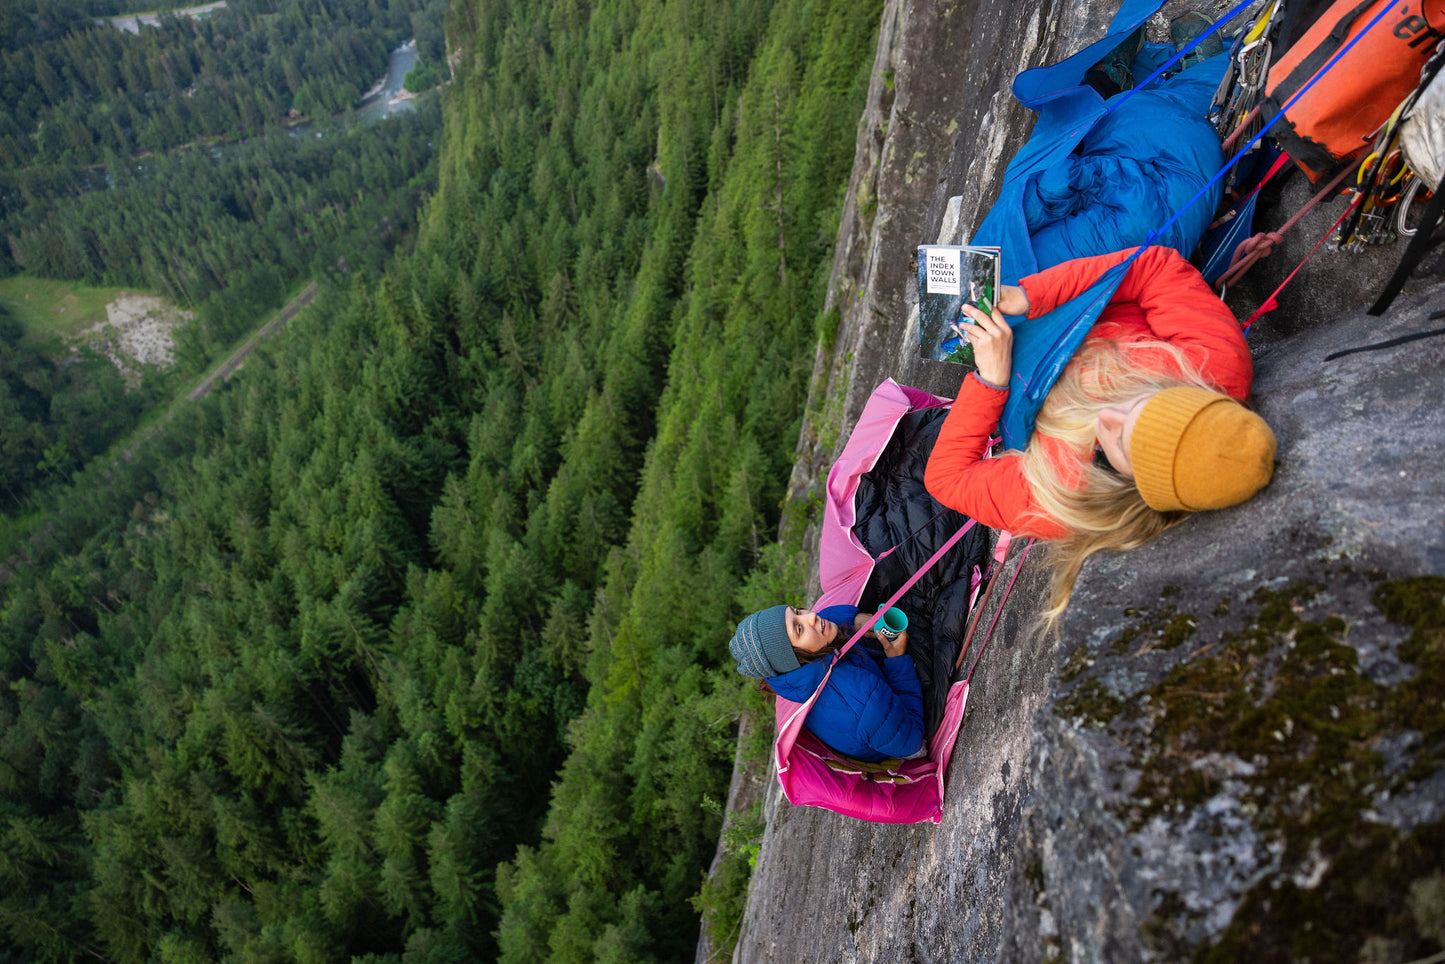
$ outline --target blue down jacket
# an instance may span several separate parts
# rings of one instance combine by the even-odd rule
[[[864,762],[877,762],[893,757],[907,757],[923,746],[924,730],[922,693],[911,655],[886,658],[877,657],[859,642],[837,666],[805,721],[805,727],[826,744],[842,754]],[[807,701],[826,671],[832,657],[812,662],[766,681],[779,696],[797,703]],[[819,615],[844,627],[851,627],[858,612],[857,606],[838,605],[821,610]]]

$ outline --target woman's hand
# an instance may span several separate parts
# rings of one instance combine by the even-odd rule
[[[890,657],[905,654],[908,638],[908,633],[906,629],[900,632],[896,639],[890,640],[878,631],[876,625],[865,634],[879,640],[886,656]],[[871,618],[871,614],[860,612],[855,618],[853,626],[854,633]]]
[[[973,348],[974,358],[979,376],[987,382],[997,385],[1007,385],[1012,372],[1012,332],[998,305],[987,315],[973,305],[963,304],[962,313],[974,323],[965,329],[955,324],[955,328]],[[1004,290],[1004,298],[1009,297],[1009,292]],[[1024,300],[1026,312],[1027,300],[1025,296]],[[1022,289],[1013,288],[1022,294]]]

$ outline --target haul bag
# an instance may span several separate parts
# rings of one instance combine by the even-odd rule
[[[1445,0],[1394,0],[1393,8],[1287,111],[1271,131],[1277,143],[1316,181],[1342,161],[1362,153],[1372,135],[1418,84],[1421,68],[1445,33]],[[1348,42],[1373,22],[1387,0],[1336,0],[1271,68],[1262,114],[1271,120]]]

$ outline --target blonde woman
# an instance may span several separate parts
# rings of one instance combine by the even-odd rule
[[[1276,445],[1274,435],[1263,419],[1242,405],[1252,383],[1252,362],[1238,323],[1193,267],[1173,249],[1152,246],[1139,254],[1078,352],[1045,398],[1027,449],[984,460],[984,451],[1002,413],[1012,373],[1012,332],[1003,315],[1040,316],[1085,290],[1107,270],[1127,259],[1134,250],[1068,261],[1003,287],[992,315],[965,306],[978,371],[967,376],[930,456],[925,476],[927,488],[937,500],[990,526],[1058,542],[1051,555],[1052,593],[1046,619],[1053,623],[1062,614],[1084,560],[1098,549],[1126,549],[1143,543],[1198,510],[1222,508],[1248,500],[1271,479]]]

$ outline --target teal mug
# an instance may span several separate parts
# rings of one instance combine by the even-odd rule
[[[889,609],[875,622],[874,629],[877,635],[890,641],[895,639],[908,627],[908,619],[905,613],[900,609],[894,607]],[[879,611],[884,608],[880,604]]]

